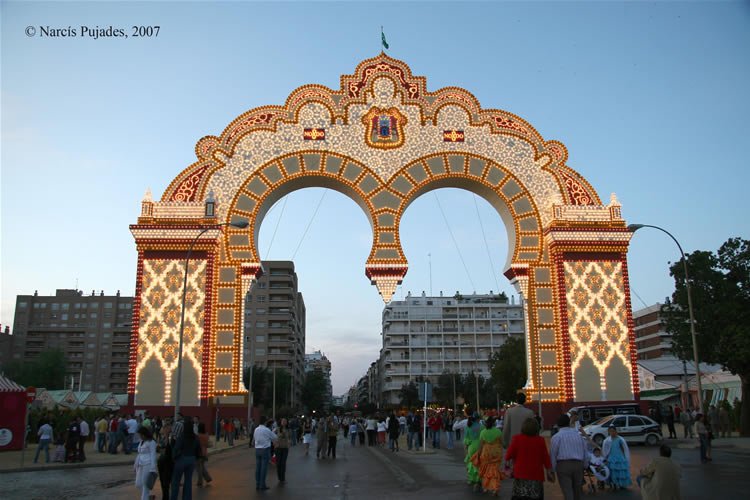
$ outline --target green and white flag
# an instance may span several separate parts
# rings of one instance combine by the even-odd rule
[[[381,42],[384,49],[389,49],[389,45],[386,40],[382,27],[381,28]]]

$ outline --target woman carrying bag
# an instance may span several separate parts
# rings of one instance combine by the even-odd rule
[[[208,471],[206,466],[207,460],[208,436],[206,432],[205,424],[202,422],[198,424],[198,438],[201,450],[201,456],[196,458],[197,487],[203,486],[203,481],[207,484],[211,482],[212,478]]]

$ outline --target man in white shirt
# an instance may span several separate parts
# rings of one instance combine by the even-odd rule
[[[44,450],[45,452],[46,463],[50,463],[49,446],[52,441],[53,437],[53,430],[51,426],[45,421],[40,427],[38,431],[39,441],[33,463],[37,463],[39,455],[41,450]]]
[[[127,432],[127,436],[125,446],[125,451],[128,455],[133,449],[134,437],[136,433],[138,428],[138,424],[136,420],[130,415],[128,415],[126,420]]]
[[[266,483],[266,479],[268,467],[271,457],[271,446],[272,442],[277,440],[278,436],[267,427],[271,422],[269,421],[264,424],[266,417],[261,417],[261,423],[255,430],[253,434],[253,439],[255,444],[256,456],[256,469],[255,473],[256,485],[256,490],[265,490],[269,489]]]
[[[571,425],[570,418],[566,413],[559,417],[557,424],[560,430],[551,438],[550,457],[553,470],[557,475],[559,485],[565,500],[579,500],[581,496],[584,469],[588,468],[589,462],[589,457],[586,444],[583,438]]]
[[[79,436],[78,451],[79,459],[82,463],[86,460],[85,451],[85,444],[89,437],[90,431],[89,425],[85,420],[78,416],[80,433]]]

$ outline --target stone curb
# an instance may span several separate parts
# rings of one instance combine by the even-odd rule
[[[133,458],[128,458],[128,460],[118,460],[110,462],[100,463],[81,463],[61,464],[45,466],[40,466],[34,465],[22,468],[20,467],[4,469],[0,469],[0,475],[6,473],[31,472],[55,470],[90,468],[94,468],[114,466],[133,465]],[[236,444],[232,446],[219,449],[211,449],[208,453],[209,456],[223,453],[241,447],[247,443],[242,444]]]

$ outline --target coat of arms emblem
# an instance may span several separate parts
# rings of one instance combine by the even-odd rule
[[[403,130],[406,123],[406,117],[396,108],[383,109],[375,107],[370,110],[363,118],[363,122],[365,126],[365,140],[369,146],[379,148],[395,148],[401,146],[404,141],[404,134]]]

